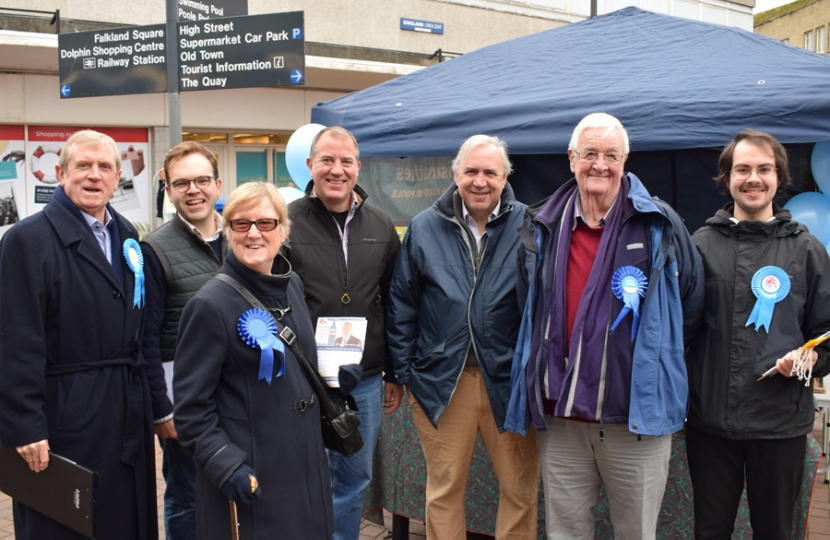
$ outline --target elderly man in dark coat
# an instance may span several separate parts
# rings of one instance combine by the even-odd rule
[[[61,185],[43,211],[18,223],[0,240],[0,447],[15,448],[33,471],[40,472],[49,466],[49,449],[98,473],[93,520],[95,539],[150,540],[158,538],[153,441],[149,393],[139,346],[143,316],[142,265],[135,228],[108,204],[120,178],[120,157],[114,141],[107,136],[87,129],[69,138],[56,169]],[[17,502],[13,505],[16,540],[79,540],[83,536]]]

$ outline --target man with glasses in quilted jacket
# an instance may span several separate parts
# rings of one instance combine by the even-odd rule
[[[221,230],[221,218],[214,208],[221,193],[222,181],[219,177],[216,159],[212,152],[199,143],[188,141],[175,146],[166,156],[164,167],[167,194],[177,212],[173,219],[146,237],[141,243],[145,264],[147,303],[147,316],[141,348],[147,361],[156,433],[163,451],[163,473],[166,483],[164,507],[166,537],[170,540],[192,540],[196,539],[195,518],[195,472],[192,460],[179,445],[173,421],[172,380],[179,320],[185,305],[216,272],[223,262],[226,243]]]

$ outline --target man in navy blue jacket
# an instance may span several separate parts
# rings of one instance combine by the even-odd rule
[[[464,494],[478,431],[489,452],[500,488],[496,538],[529,539],[536,537],[539,475],[539,465],[533,431],[525,437],[504,431],[505,410],[510,393],[511,361],[520,323],[516,303],[518,230],[526,206],[516,201],[506,176],[512,171],[505,144],[496,138],[477,134],[464,142],[452,164],[455,183],[429,208],[414,218],[408,230],[393,274],[387,332],[397,383],[408,385],[412,409],[427,464],[426,519],[427,539],[465,538]]]
[[[0,447],[15,448],[35,472],[48,468],[50,450],[98,473],[92,531],[97,539],[153,540],[158,537],[154,450],[148,385],[139,345],[144,315],[141,276],[143,272],[135,228],[108,204],[120,178],[120,152],[111,137],[87,129],[74,134],[65,145],[56,171],[60,184],[44,210],[18,223],[7,232],[0,243]],[[81,540],[85,537],[16,501],[14,505],[15,536],[19,540]]]

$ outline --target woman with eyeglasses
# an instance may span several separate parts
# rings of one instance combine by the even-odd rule
[[[185,307],[180,324],[174,379],[175,421],[180,443],[193,454],[197,468],[196,491],[197,536],[200,540],[230,538],[232,526],[228,500],[235,502],[240,539],[248,540],[282,538],[301,540],[330,539],[334,530],[331,492],[327,460],[322,439],[318,400],[290,348],[279,339],[272,317],[295,332],[299,343],[314,366],[317,360],[313,326],[303,296],[303,285],[285,258],[278,252],[290,233],[286,206],[273,184],[247,183],[234,190],[224,208],[224,228],[231,250],[218,274],[232,277],[257,299],[268,311],[255,308],[221,277],[210,280]]]

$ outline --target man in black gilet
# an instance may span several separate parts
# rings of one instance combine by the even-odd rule
[[[165,532],[168,540],[195,540],[195,472],[192,460],[179,445],[173,421],[172,378],[180,316],[187,301],[216,273],[223,262],[226,242],[221,233],[221,217],[213,208],[222,191],[215,155],[201,144],[188,141],[175,146],[165,158],[166,193],[178,212],[174,218],[146,237],[142,242],[146,279],[147,311],[142,350],[147,360],[155,427],[163,453],[163,475],[167,484],[164,499]]]

